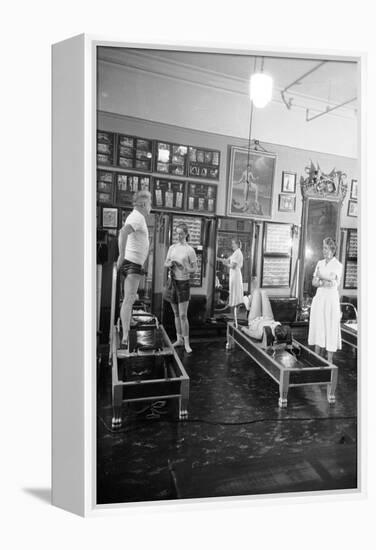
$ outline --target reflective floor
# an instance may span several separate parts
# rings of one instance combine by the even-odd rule
[[[357,356],[348,345],[333,357],[339,368],[339,376],[336,394],[337,400],[334,406],[328,405],[325,387],[311,386],[290,389],[287,409],[279,409],[278,404],[279,386],[240,350],[226,352],[224,337],[214,340],[197,340],[193,342],[194,353],[189,356],[179,351],[183,363],[190,377],[189,418],[187,422],[177,422],[176,409],[162,402],[123,405],[124,426],[120,432],[111,430],[111,371],[104,361],[99,371],[98,386],[97,504],[222,496],[357,488],[356,440],[357,436]],[[306,337],[305,329],[296,328],[293,335],[304,344]]]

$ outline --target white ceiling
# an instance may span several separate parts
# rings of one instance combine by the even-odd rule
[[[248,84],[250,73],[261,68],[262,58],[264,65],[263,70],[274,78],[274,99],[282,101],[281,92],[300,78],[301,83],[296,83],[285,92],[285,100],[292,100],[292,105],[319,110],[316,102],[322,103],[323,107],[333,107],[344,103],[353,100],[338,111],[354,115],[357,104],[356,100],[358,83],[357,63],[350,61],[327,61],[321,65],[321,59],[303,59],[280,57],[254,57],[246,55],[165,50],[118,48],[99,48],[98,59],[111,59],[125,65],[134,64],[136,59],[144,62],[148,59],[150,67],[167,74],[172,71],[177,74],[179,70],[190,71],[195,71],[201,75],[205,74],[214,78],[218,77],[234,82],[238,87],[240,83]],[[303,76],[311,71],[309,75]]]

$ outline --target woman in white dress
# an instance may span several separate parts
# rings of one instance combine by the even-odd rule
[[[330,238],[325,238],[323,242],[323,253],[324,259],[319,261],[314,272],[312,282],[313,286],[317,287],[316,295],[313,299],[311,307],[308,340],[308,345],[315,345],[315,351],[319,354],[321,348],[326,349],[328,361],[332,362],[334,352],[341,348],[341,340],[340,323],[341,315],[339,293],[339,287],[342,275],[342,264],[335,258],[336,244],[334,240]]]
[[[234,237],[231,242],[233,253],[228,259],[218,258],[218,260],[229,267],[229,306],[233,308],[235,323],[237,326],[237,315],[236,308],[238,305],[243,303],[243,298],[244,294],[243,289],[243,283],[241,270],[243,266],[243,255],[240,248],[241,244],[240,240]]]

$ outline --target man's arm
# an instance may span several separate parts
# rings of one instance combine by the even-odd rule
[[[133,227],[129,224],[125,224],[120,231],[119,236],[118,242],[119,248],[119,256],[117,262],[117,268],[119,269],[123,262],[125,257],[126,242],[127,242],[128,235],[134,231]]]

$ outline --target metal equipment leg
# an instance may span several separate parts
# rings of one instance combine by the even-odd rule
[[[337,384],[338,376],[338,370],[337,368],[332,370],[330,383],[327,386],[327,396],[328,402],[333,405],[336,401],[335,393]]]
[[[186,420],[188,417],[188,413],[189,391],[189,380],[185,380],[181,382],[181,395],[179,398],[179,420]]]
[[[232,336],[230,333],[230,331],[229,324],[227,324],[226,349],[226,350],[230,350],[233,349],[234,345]]]
[[[287,399],[289,384],[289,372],[285,371],[287,372],[282,372],[280,375],[280,383],[279,387],[280,395],[278,403],[280,408],[284,408],[287,407]]]
[[[113,387],[113,409],[112,428],[120,428],[122,425],[122,418],[121,414],[122,404],[123,389],[121,385]]]

